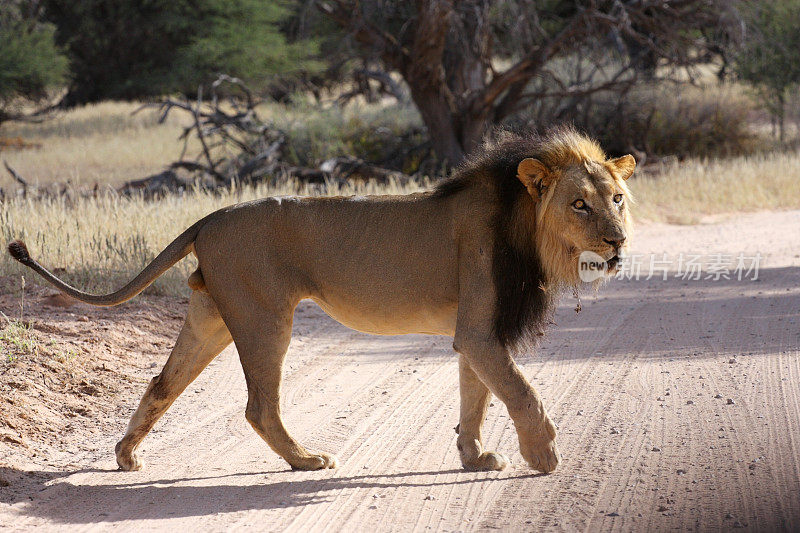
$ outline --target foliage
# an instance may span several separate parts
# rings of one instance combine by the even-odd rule
[[[207,31],[197,33],[198,37],[189,45],[180,51],[177,64],[180,68],[193,70],[181,72],[182,83],[185,90],[189,90],[200,81],[207,81],[210,77],[222,72],[248,80],[251,84],[260,85],[274,75],[288,76],[301,70],[314,72],[319,66],[319,62],[310,58],[318,53],[317,45],[310,38],[289,44],[278,26],[290,13],[281,2],[257,0],[241,0],[235,1],[217,0],[216,4],[210,5],[208,9],[197,16]],[[198,73],[204,73],[202,80],[198,78]]]
[[[63,82],[67,67],[66,57],[62,56],[54,41],[54,29],[53,25],[39,23],[35,16],[31,16],[23,2],[3,2],[0,6],[0,123],[4,115],[9,118],[11,112],[3,110],[19,99],[36,100],[43,98],[47,90]]]
[[[86,0],[79,2],[68,0],[44,0],[47,16],[57,27],[57,41],[68,49],[73,78],[65,104],[80,104],[107,99],[136,99],[180,91],[192,94],[200,84],[212,80],[221,72],[259,82],[278,72],[285,73],[314,65],[309,59],[317,50],[313,42],[286,43],[278,25],[289,14],[280,0]]]
[[[286,132],[287,139],[286,153],[288,161],[298,166],[315,167],[327,159],[348,155],[392,169],[411,174],[419,172],[421,163],[427,159],[429,149],[418,115],[412,106],[399,104],[389,107],[367,106],[350,106],[344,109],[338,106],[322,109],[296,103],[286,107],[288,116],[303,117],[299,120],[278,116],[273,119],[274,124]]]
[[[19,354],[26,355],[35,354],[38,350],[38,343],[33,335],[31,325],[20,320],[12,319],[0,312],[0,352],[6,357],[1,357],[8,363],[12,363]]]
[[[754,87],[767,108],[779,120],[781,141],[784,139],[784,125],[785,107],[788,90],[800,84],[800,3],[796,0],[775,0],[768,2],[754,2],[746,4],[747,8],[746,14],[751,31],[735,59],[734,70],[740,78]]]

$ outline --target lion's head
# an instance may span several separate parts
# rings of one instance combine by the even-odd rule
[[[630,155],[609,160],[596,142],[570,128],[562,128],[543,136],[519,134],[501,130],[481,149],[474,152],[451,179],[439,185],[435,194],[446,197],[472,189],[477,199],[471,205],[482,205],[491,213],[494,238],[493,269],[496,298],[494,328],[498,338],[506,347],[523,347],[542,334],[550,320],[557,296],[563,288],[581,285],[581,252],[593,254],[601,275],[591,279],[596,282],[615,272],[629,242],[631,233],[630,195],[625,183],[635,169],[635,160]]]
[[[535,203],[536,243],[545,268],[553,282],[575,285],[582,281],[600,280],[616,272],[620,261],[627,251],[632,224],[629,208],[631,197],[625,182],[633,173],[636,163],[631,155],[608,159],[596,142],[569,129],[562,129],[548,136],[542,142],[538,156],[522,159],[517,168],[517,176]],[[580,270],[587,267],[595,268],[597,275],[581,276]]]

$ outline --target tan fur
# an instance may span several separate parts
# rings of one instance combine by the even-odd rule
[[[520,157],[518,175],[525,187],[511,214],[500,212],[490,185],[496,178],[481,171],[474,181],[451,185],[451,190],[392,197],[267,199],[227,208],[204,219],[182,235],[123,291],[98,298],[70,288],[72,296],[101,305],[112,305],[142,290],[160,272],[193,250],[200,266],[188,281],[193,291],[185,324],[162,372],[152,381],[116,450],[119,467],[128,471],[142,468],[136,449],[161,415],[212,359],[233,340],[239,352],[248,387],[247,420],[272,449],[296,469],[333,468],[337,462],[333,455],[308,450],[292,438],[282,421],[279,401],[283,359],[290,341],[294,308],[301,299],[311,298],[336,320],[355,329],[376,334],[427,333],[452,336],[459,359],[461,409],[457,443],[464,468],[502,470],[508,463],[506,456],[483,449],[481,428],[492,393],[505,403],[518,433],[521,454],[532,468],[550,473],[559,463],[555,426],[547,415],[540,397],[525,378],[506,347],[494,334],[498,297],[493,269],[498,217],[511,216],[511,237],[519,246],[535,249],[547,274],[548,283],[558,286],[577,284],[577,252],[592,249],[606,258],[617,252],[603,238],[624,239],[631,221],[626,208],[616,206],[611,198],[620,191],[627,196],[624,180],[633,169],[628,158],[608,161],[597,145],[571,131],[551,136],[535,161]],[[570,206],[578,196],[594,207],[596,213],[589,220]],[[21,243],[11,251],[28,265],[62,283],[22,252]]]

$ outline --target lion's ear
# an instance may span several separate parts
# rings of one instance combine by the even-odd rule
[[[518,178],[526,188],[531,196],[535,199],[539,198],[543,189],[550,183],[550,172],[544,164],[537,159],[531,158],[526,158],[519,163],[517,173]]]
[[[627,180],[633,173],[636,166],[636,161],[632,155],[628,154],[614,159],[608,160],[607,164],[610,168],[615,176]]]

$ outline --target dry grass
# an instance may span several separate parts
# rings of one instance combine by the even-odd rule
[[[685,224],[697,222],[704,215],[765,210],[800,209],[800,180],[797,173],[800,168],[800,153],[794,151],[763,154],[716,160],[692,160],[663,166],[656,172],[650,172],[634,178],[631,187],[636,198],[635,211],[639,219],[662,221]]]
[[[180,156],[184,143],[178,139],[184,126],[191,123],[191,118],[179,112],[172,112],[165,123],[158,124],[159,113],[150,108],[131,115],[140,105],[134,103],[105,102],[71,110],[41,124],[24,124],[8,123],[0,127],[0,138],[20,139],[39,148],[0,150],[0,159],[4,160],[31,184],[40,185],[68,182],[77,188],[91,188],[95,184],[117,186],[126,181],[142,178],[161,171]],[[327,158],[345,155],[370,156],[377,143],[390,144],[412,126],[421,124],[418,114],[410,107],[401,109],[384,103],[367,104],[356,100],[343,109],[332,105],[321,107],[302,101],[289,105],[263,103],[257,110],[261,118],[286,132],[292,141],[289,156],[290,161],[303,166],[316,166]],[[187,149],[187,158],[199,154],[199,144],[193,137]],[[13,186],[11,179],[2,169],[1,187]]]
[[[40,148],[17,150],[4,150],[0,156],[24,178],[32,184],[43,185],[55,182],[69,182],[75,186],[88,188],[96,183],[116,185],[161,171],[166,164],[177,159],[182,146],[178,138],[181,132],[181,123],[177,114],[163,124],[158,124],[158,115],[150,109],[131,116],[138,104],[108,102],[71,110],[41,124],[5,124],[0,130],[0,137],[20,137],[30,143],[39,144]]]

